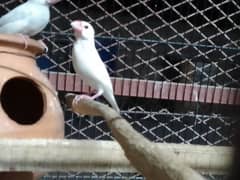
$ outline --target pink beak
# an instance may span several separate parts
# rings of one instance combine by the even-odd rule
[[[72,22],[71,25],[74,30],[80,32],[83,30],[82,23],[80,20],[76,20]]]
[[[62,0],[47,0],[48,4],[52,4],[50,5],[55,4],[61,1]]]

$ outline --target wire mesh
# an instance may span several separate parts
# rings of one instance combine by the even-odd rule
[[[91,22],[96,31],[96,46],[111,76],[123,78],[140,79],[181,83],[196,85],[215,86],[221,88],[239,88],[240,64],[238,60],[240,56],[240,2],[236,0],[136,0],[129,1],[125,0],[80,0],[65,0],[51,8],[52,18],[49,25],[37,38],[42,38],[49,48],[49,53],[38,58],[37,62],[40,68],[47,71],[67,72],[74,72],[71,63],[71,48],[74,40],[70,26],[71,20],[82,19]],[[122,110],[122,114],[132,125],[136,129],[148,138],[156,142],[169,142],[214,145],[231,145],[232,133],[238,124],[237,118],[239,107],[235,106],[194,102],[181,102],[129,97],[122,97],[118,96],[117,100]],[[94,117],[78,117],[70,111],[65,109],[65,122],[66,138],[87,139],[101,139],[112,140],[111,133],[102,119]],[[2,0],[0,7],[0,13],[3,14],[24,1]],[[90,174],[90,179],[107,179],[108,174],[104,177],[94,174]],[[109,175],[110,179],[126,178],[126,176],[119,174]],[[72,173],[66,176],[70,179],[85,176]],[[229,98],[229,95],[219,94],[220,98]],[[66,92],[60,92],[61,99]],[[129,179],[137,177],[129,175]],[[56,177],[52,175],[46,178]]]

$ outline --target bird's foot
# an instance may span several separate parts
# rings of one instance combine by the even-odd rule
[[[45,51],[46,54],[48,52],[48,48],[46,44],[41,40],[38,40],[39,43],[44,47]]]
[[[25,35],[21,34],[17,34],[23,39],[24,43],[24,49],[27,49],[28,45],[28,43],[29,37]]]
[[[72,102],[72,107],[76,106],[81,99],[94,99],[90,96],[86,95],[82,94],[84,95],[76,95]],[[85,115],[81,116],[79,113],[75,112],[77,115],[82,117]]]
[[[87,95],[81,94],[83,95],[76,95],[74,99],[73,100],[72,104],[73,106],[78,104],[78,102],[82,99],[95,99],[92,97]]]

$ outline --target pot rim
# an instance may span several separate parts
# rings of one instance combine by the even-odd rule
[[[39,55],[43,53],[44,52],[44,48],[43,45],[36,40],[29,38],[27,39],[28,45],[26,49],[25,47],[25,43],[23,39],[20,35],[14,34],[15,35],[9,34],[0,34],[0,46],[15,47],[22,50],[29,51],[34,54],[37,55]]]

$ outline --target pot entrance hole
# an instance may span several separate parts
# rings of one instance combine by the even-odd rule
[[[42,93],[37,84],[33,81],[29,79],[21,77],[17,77],[9,80],[3,86],[0,98],[3,109],[10,118],[19,124],[26,125],[30,125],[36,123],[42,116],[44,112],[44,98]]]

